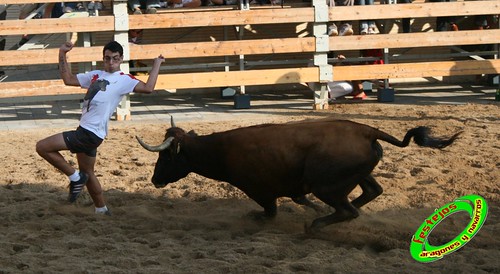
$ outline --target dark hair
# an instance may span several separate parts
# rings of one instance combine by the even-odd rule
[[[121,55],[119,56],[123,56],[123,49],[122,45],[115,41],[112,41],[108,43],[104,46],[103,53],[103,57],[106,50],[110,50],[112,52],[117,52]]]

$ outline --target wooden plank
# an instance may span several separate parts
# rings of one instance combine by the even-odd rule
[[[143,29],[169,28],[182,27],[196,27],[219,26],[258,24],[268,24],[291,23],[311,22],[314,21],[314,12],[313,8],[294,8],[290,9],[271,9],[249,10],[204,11],[194,14],[193,12],[171,13],[148,14],[129,16],[129,25],[130,29],[138,28]]]
[[[161,54],[168,58],[223,56],[262,54],[275,54],[301,52],[315,52],[315,41],[313,37],[295,38],[231,41],[159,44],[147,45],[131,45],[131,59],[152,59]],[[480,30],[448,32],[370,35],[356,36],[330,37],[330,50],[336,51],[343,50],[353,50],[377,48],[391,48],[424,47],[462,45],[498,43],[500,39],[500,30],[495,28],[490,30]],[[57,64],[58,49],[38,49],[27,51],[0,51],[0,66],[40,64]],[[102,47],[81,48],[76,47],[68,55],[69,63],[98,61],[102,61]]]
[[[160,75],[156,85],[156,90],[169,89],[229,86],[267,84],[296,83],[315,81],[319,78],[319,73],[317,68],[313,67],[308,68],[264,70],[255,71],[238,71],[222,72],[200,73],[174,74]],[[65,86],[61,80],[40,80],[36,81],[0,82],[0,98],[5,98],[31,96],[38,96],[70,94],[77,94],[84,93],[86,90],[76,87],[71,87]],[[139,76],[137,78],[147,82],[147,76]]]
[[[315,49],[314,37],[308,37],[306,38],[293,38],[261,40],[256,40],[251,43],[244,41],[209,42],[193,43],[179,43],[147,45],[132,45],[130,55],[131,59],[152,59],[161,54],[167,58],[198,57],[220,56],[246,54],[288,53],[295,52],[313,52]],[[59,49],[38,49],[40,50],[18,51],[0,51],[0,66],[10,66],[44,64],[58,64],[58,59]],[[68,53],[68,63],[84,62],[102,61],[102,46],[85,48],[81,47],[76,47]]]
[[[241,85],[266,85],[290,83],[297,83],[318,81],[319,77],[319,70],[315,67],[310,67],[306,68],[274,69],[241,71],[215,72],[167,74],[159,75],[156,87],[158,89],[178,89],[187,88],[210,87],[238,86]],[[146,80],[148,76],[139,76],[137,79]]]
[[[394,18],[423,18],[443,16],[468,16],[475,15],[500,14],[500,1],[496,0],[488,1],[466,1],[448,2],[412,4],[392,5],[370,5],[349,7],[345,6],[339,6],[329,9],[329,21],[346,21],[366,19],[373,19],[371,20]]]
[[[314,8],[306,7],[307,8],[271,9],[250,10],[246,11],[242,10],[210,11],[203,9],[186,12],[136,15],[129,17],[129,27],[147,29],[181,27],[199,27],[256,24],[268,24],[312,22],[314,18]],[[500,1],[471,1],[465,2],[429,3],[405,5],[377,5],[346,7],[335,7],[329,9],[329,17],[331,21],[370,19],[434,17],[439,16],[453,16],[462,15],[466,16],[484,14],[500,14]],[[0,21],[0,32],[4,35],[14,35],[26,33],[38,34],[43,33],[82,32],[105,31],[114,30],[113,16],[101,16],[85,19],[66,19],[10,20]]]
[[[0,51],[0,66],[13,66],[22,65],[45,64],[58,64],[58,56],[59,48],[55,49],[46,49],[18,51]],[[102,61],[102,46],[98,47],[88,47],[90,48],[76,47],[67,54],[69,64],[70,63],[98,61]]]
[[[341,50],[379,49],[380,48],[404,48],[423,47],[444,46],[461,45],[490,44],[499,43],[500,39],[500,29],[492,29],[488,30],[457,31],[451,32],[417,33],[383,34],[373,35],[362,35],[344,36],[330,37],[330,50],[336,51]]]
[[[310,68],[253,70],[245,71],[219,72],[175,74],[160,75],[156,87],[159,89],[174,89],[208,87],[238,86],[241,85],[266,85],[290,83],[319,82],[319,70],[315,67]],[[486,74],[496,74],[500,72],[500,60],[487,60],[483,61],[465,61],[443,62],[412,63],[377,65],[341,66],[337,66],[333,68],[334,80],[359,80],[380,79],[443,76]],[[146,80],[148,76],[142,76],[138,79]]]
[[[315,41],[313,37],[305,38],[293,38],[244,41],[209,42],[191,43],[156,44],[154,45],[131,45],[131,59],[152,59],[162,54],[167,58],[198,57],[221,56],[256,54],[306,52],[314,52],[315,48]],[[41,50],[19,51],[0,51],[0,66],[28,65],[35,64],[53,64],[58,63],[58,49],[39,49]],[[102,61],[102,47],[92,47],[86,48],[80,47],[76,47],[68,53],[68,62],[72,63],[81,62]]]
[[[381,79],[408,78],[421,77],[444,76],[470,75],[487,74],[496,74],[500,73],[500,59],[495,60],[490,60],[478,61],[474,60],[460,61],[430,62],[393,64],[375,65],[338,66],[333,68],[334,80],[358,80]]]
[[[199,88],[246,85],[266,85],[292,83],[317,82],[319,78],[319,71],[317,67],[274,69],[241,71],[194,73],[163,74],[158,77],[156,89],[170,89]],[[447,76],[484,74],[500,74],[500,60],[491,60],[477,61],[471,60],[469,61],[458,61],[415,63],[389,64],[381,65],[339,66],[333,68],[334,80],[357,80],[424,77],[437,76]],[[75,87],[65,87],[61,80],[44,80],[40,81],[0,82],[0,98],[49,95],[75,94],[84,93],[85,90]],[[138,76],[141,80],[146,81],[148,76]]]
[[[341,7],[337,6],[329,9],[329,17],[331,21],[371,19],[402,18],[406,17],[410,18],[433,17],[440,16],[461,15],[465,16],[487,14],[499,14],[499,1],[495,0],[489,1],[463,1],[440,3],[414,3],[410,5],[377,5],[346,7]],[[41,3],[58,3],[58,0],[0,0],[0,4],[18,4]],[[259,17],[254,18],[249,18],[248,24],[258,24]],[[206,12],[208,9],[200,8],[187,11],[189,13],[200,11]],[[197,15],[185,19],[189,21],[197,21]],[[312,10],[312,8],[292,8],[293,10],[304,9]],[[252,10],[248,11],[241,11],[245,14],[251,14]],[[169,10],[168,14],[169,16],[176,12]],[[284,9],[277,8],[273,10],[279,11]],[[155,15],[149,15],[150,18],[154,18]],[[135,19],[144,18],[141,15]],[[292,16],[288,20],[294,20]],[[311,21],[306,19],[304,22]],[[263,11],[261,8],[259,11]]]
[[[167,58],[202,57],[219,56],[228,56],[262,54],[277,54],[286,53],[315,52],[315,37],[307,37],[305,38],[266,39],[260,40],[226,41],[210,42],[186,43],[159,44],[151,45],[130,45],[130,55],[131,59],[151,59],[157,57],[160,53]]]
[[[54,18],[31,20],[4,20],[0,21],[0,32],[4,35],[21,35],[25,33],[36,34],[57,33],[80,32],[89,32],[110,31],[114,31],[114,16],[91,16],[93,17],[81,18]]]
[[[56,95],[75,94],[84,94],[87,90],[77,87],[65,86],[62,80],[38,80],[36,81],[6,82],[0,82],[0,98],[24,97],[31,96]]]

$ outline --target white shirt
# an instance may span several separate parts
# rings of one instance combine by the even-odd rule
[[[132,76],[119,71],[112,73],[99,70],[76,74],[82,88],[88,88],[87,93],[84,100],[81,119],[80,120],[80,126],[92,132],[104,140],[108,133],[108,122],[124,95],[131,93],[139,81]]]

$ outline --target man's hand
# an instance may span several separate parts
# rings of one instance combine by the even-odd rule
[[[139,93],[150,93],[154,91],[158,76],[161,64],[165,61],[165,58],[161,55],[158,56],[158,57],[153,60],[153,65],[146,83],[142,82],[140,82],[135,86],[134,91],[134,92]]]
[[[158,57],[153,60],[153,64],[154,66],[156,65],[160,66],[159,65],[165,61],[165,58],[160,54]]]
[[[74,46],[74,44],[70,41],[69,41],[65,42],[65,43],[61,45],[60,50],[61,52],[65,53],[71,51]]]

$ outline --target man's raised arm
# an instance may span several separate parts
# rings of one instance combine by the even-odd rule
[[[160,56],[154,59],[153,66],[149,74],[149,76],[147,82],[145,83],[141,81],[135,86],[134,91],[134,92],[139,93],[151,93],[154,91],[157,80],[159,74],[159,70],[161,65],[165,60],[163,56],[161,54]]]
[[[75,74],[72,74],[69,65],[67,61],[66,54],[68,52],[74,47],[73,43],[68,41],[69,42],[66,42],[62,45],[61,46],[59,50],[59,69],[61,76],[62,80],[63,80],[65,85],[74,86],[80,86],[80,84]]]

